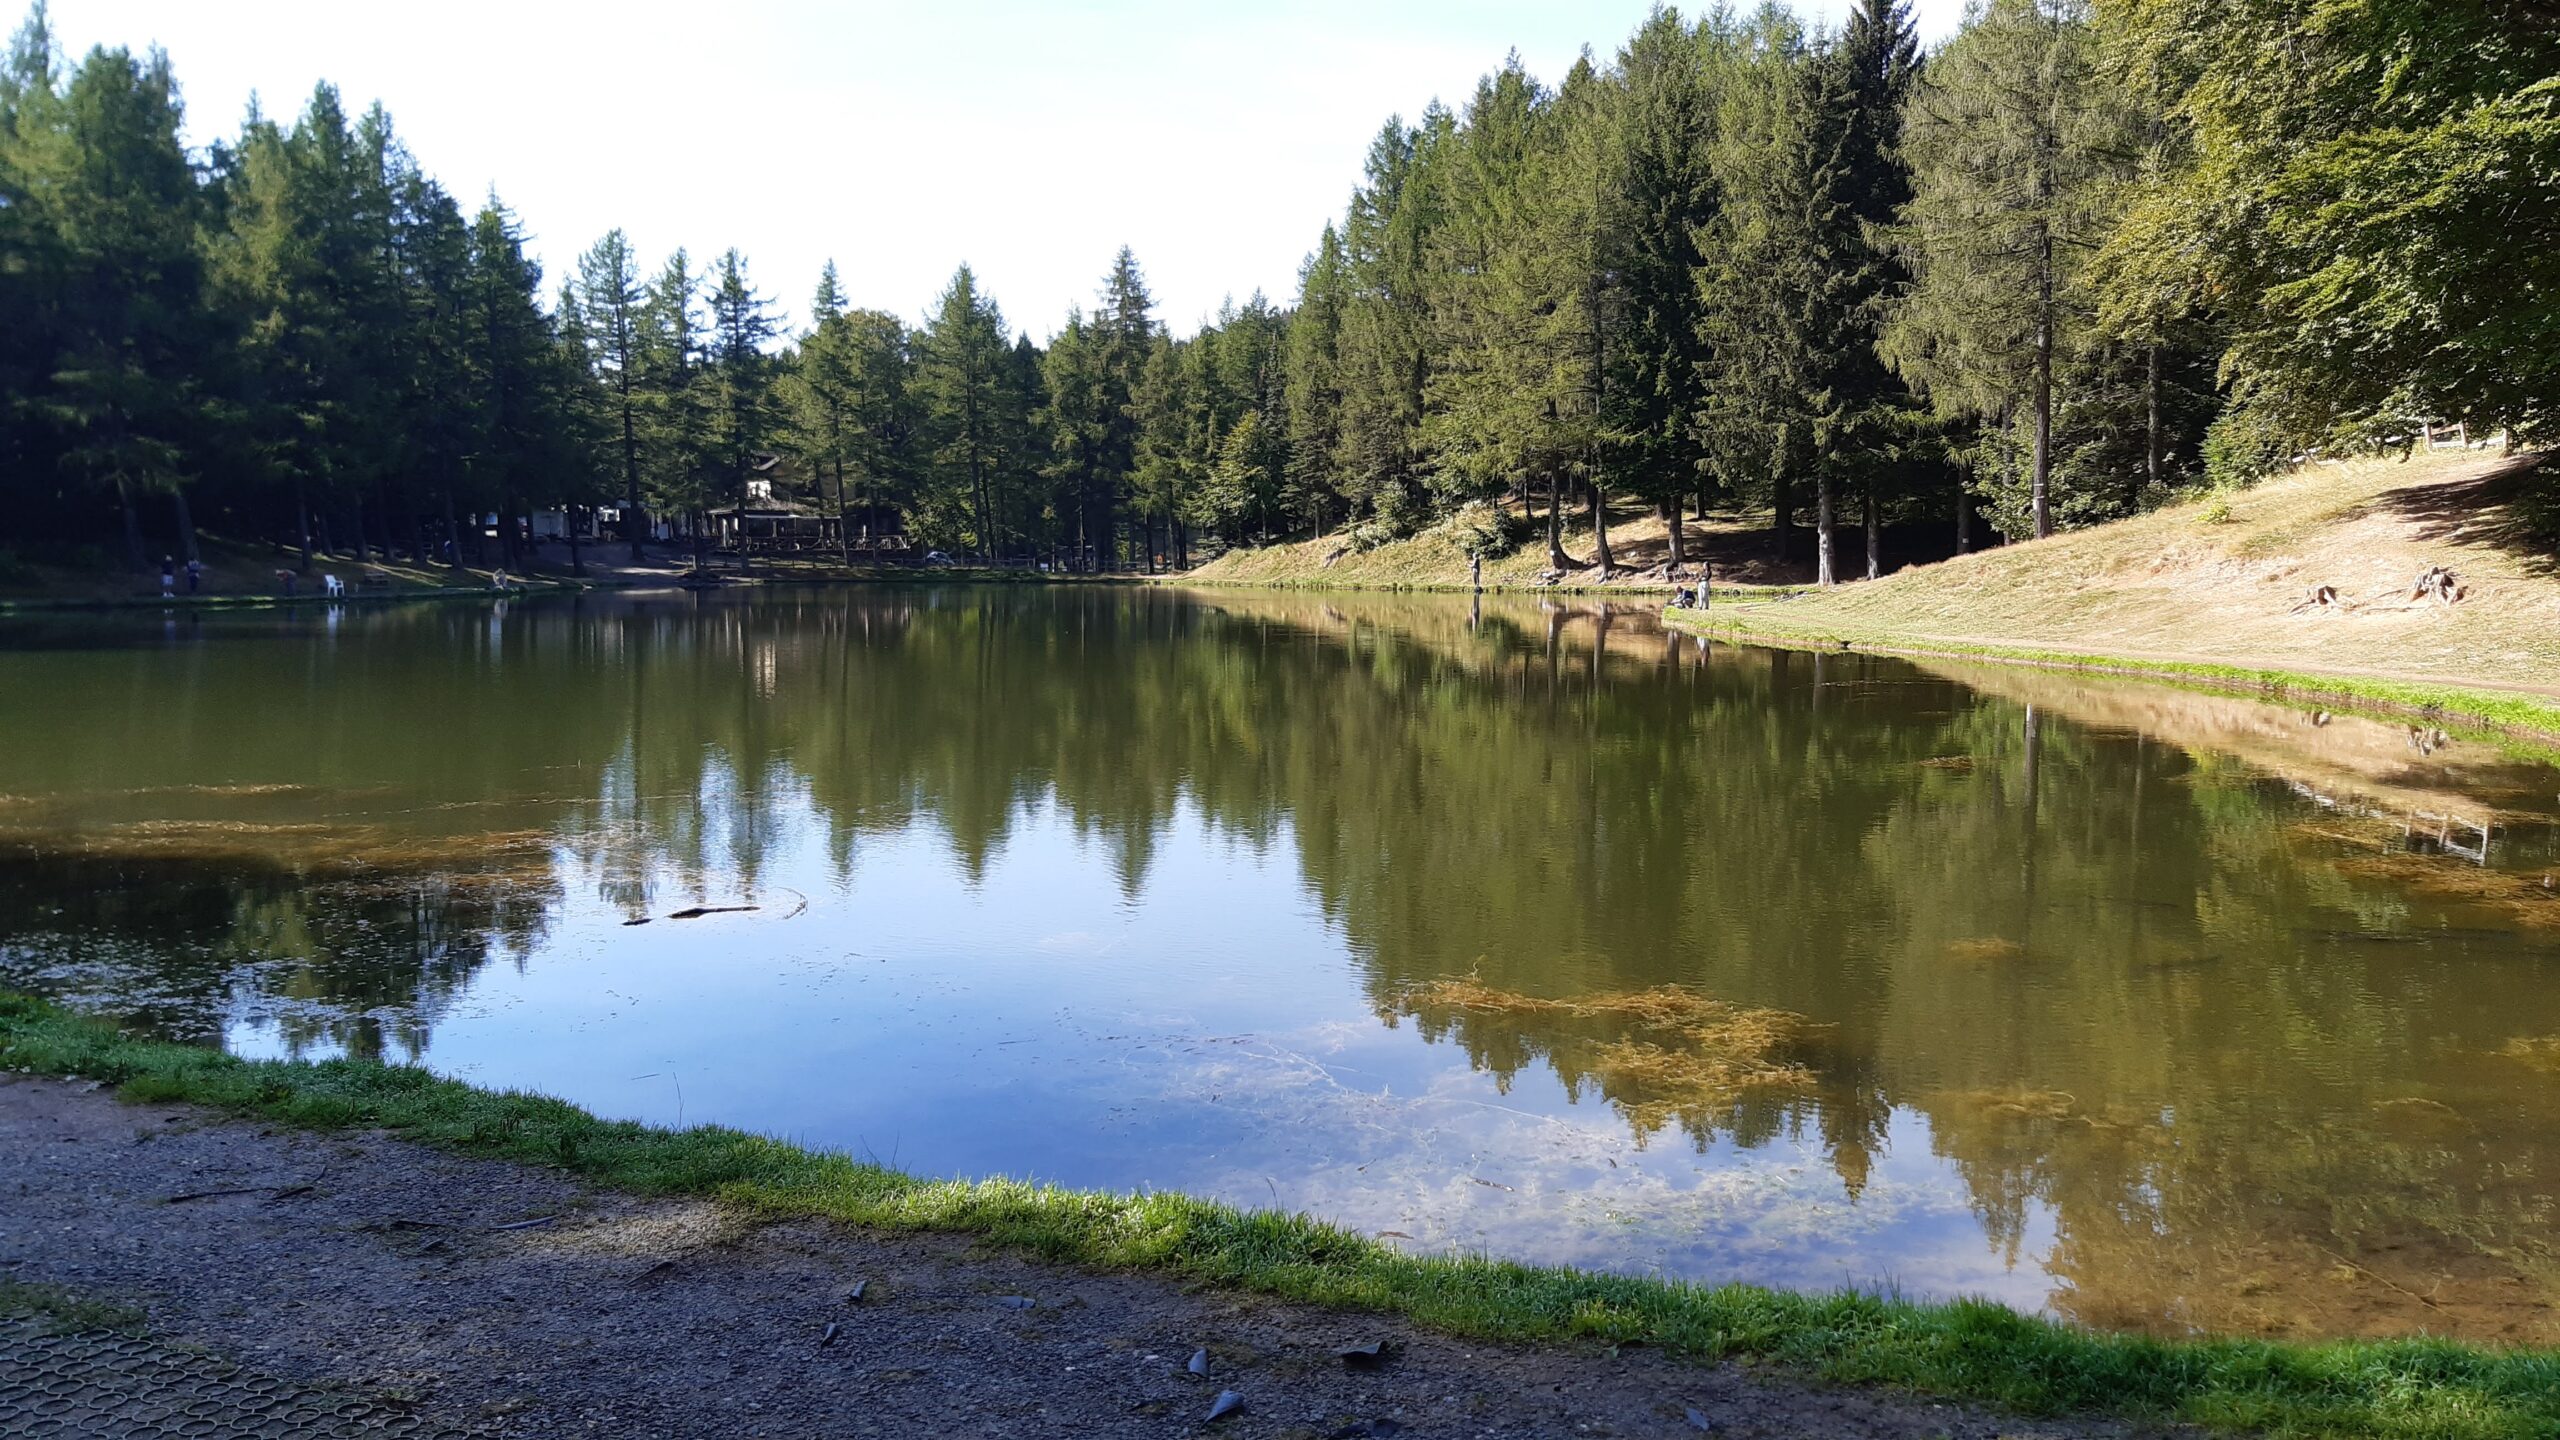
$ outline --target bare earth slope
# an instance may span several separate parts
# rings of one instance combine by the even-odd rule
[[[274,1132],[182,1106],[123,1104],[84,1085],[0,1076],[0,1307],[34,1289],[142,1308],[149,1338],[61,1337],[53,1356],[1,1342],[0,1396],[113,1408],[138,1369],[161,1377],[154,1394],[191,1387],[215,1407],[258,1394],[353,1416],[363,1433],[706,1436],[1693,1436],[1692,1407],[1722,1436],[2121,1436],[2145,1432],[2105,1423],[2019,1423],[1895,1394],[1815,1390],[1738,1371],[1581,1347],[1513,1348],[1453,1342],[1376,1318],[1181,1289],[1161,1279],[1048,1266],[941,1237],[880,1237],[817,1223],[760,1225],[713,1205],[596,1193],[544,1172],[454,1157],[390,1138]],[[1336,1350],[1378,1339],[1392,1348],[1383,1368],[1353,1369]],[[163,1434],[149,1417],[116,1416],[102,1433]],[[1204,1421],[1219,1391],[1233,1389],[1244,1408],[1212,1426]],[[253,1433],[248,1417],[221,1410],[214,1430],[165,1433]],[[63,1357],[91,1360],[86,1379],[62,1380]],[[1185,1372],[1194,1349],[1208,1351],[1208,1377]],[[0,1316],[0,1342],[32,1323]]]
[[[2010,646],[2560,693],[2560,557],[2536,521],[2535,496],[2549,493],[2556,479],[2534,456],[2510,459],[2453,451],[2403,462],[2368,460],[2315,466],[2228,498],[2228,518],[2218,518],[2200,501],[2126,521],[1974,554],[1814,595],[1726,610],[1752,626],[1887,645],[1938,642]],[[2419,572],[2438,564],[2453,569],[2467,593],[2451,606],[2409,598]],[[2304,606],[2309,593],[2324,584],[2338,592],[2335,606]]]

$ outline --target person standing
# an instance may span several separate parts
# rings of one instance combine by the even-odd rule
[[[199,592],[204,567],[200,558],[191,558],[185,566],[187,593],[192,596]]]
[[[164,600],[173,597],[175,585],[175,563],[173,557],[165,555],[161,567],[161,593]]]

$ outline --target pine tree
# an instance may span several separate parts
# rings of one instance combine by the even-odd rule
[[[1834,193],[1829,172],[1838,159],[1822,122],[1823,77],[1793,17],[1765,10],[1752,31],[1738,36],[1720,76],[1713,165],[1721,196],[1700,279],[1711,395],[1702,412],[1703,431],[1721,469],[1770,503],[1780,554],[1788,553],[1795,508],[1806,480],[1816,487],[1817,580],[1834,582],[1838,434],[1842,410],[1831,372],[1851,342],[1848,296],[1836,266],[1838,244],[1851,222]]]
[[[1133,484],[1137,464],[1138,424],[1133,403],[1157,335],[1149,294],[1131,248],[1121,248],[1105,281],[1092,325],[1099,347],[1098,360],[1102,385],[1097,490],[1085,497],[1090,532],[1107,564],[1113,563],[1119,514]]]
[[[156,54],[145,64],[123,50],[95,50],[73,75],[61,102],[69,160],[41,199],[41,219],[54,227],[59,284],[48,408],[63,432],[62,463],[92,484],[112,491],[121,516],[128,558],[137,570],[147,567],[137,509],[143,494],[169,495],[184,517],[185,447],[196,417],[196,363],[206,347],[201,303],[202,267],[196,239],[199,208],[194,178],[180,140],[181,114],[166,58]],[[176,532],[192,558],[193,524],[182,520]]]
[[[1881,528],[1888,484],[1912,474],[1914,456],[1923,448],[1919,415],[1906,387],[1884,362],[1877,346],[1888,303],[1907,283],[1907,274],[1890,248],[1889,231],[1911,196],[1910,178],[1900,153],[1902,116],[1919,73],[1917,36],[1905,0],[1859,0],[1844,30],[1821,60],[1830,69],[1825,122],[1837,136],[1837,163],[1830,172],[1843,223],[1835,261],[1844,272],[1841,300],[1849,312],[1842,356],[1834,372],[1842,418],[1843,471],[1862,489],[1867,579],[1882,575]]]
[[[1364,183],[1354,195],[1341,237],[1347,282],[1337,350],[1341,391],[1338,486],[1355,511],[1364,511],[1380,533],[1401,533],[1421,518],[1422,432],[1433,354],[1428,255],[1439,216],[1433,167],[1455,129],[1455,118],[1435,104],[1416,128],[1391,118],[1367,152]]]
[[[732,247],[718,260],[708,302],[710,322],[706,377],[710,388],[710,445],[721,471],[723,491],[737,519],[741,547],[745,543],[744,517],[750,479],[768,455],[778,427],[772,382],[774,362],[767,348],[781,330],[768,302],[753,289],[742,254]]]
[[[678,249],[652,281],[641,314],[640,370],[646,402],[645,456],[647,493],[652,510],[683,516],[692,535],[696,566],[703,562],[708,510],[715,497],[716,471],[705,341],[698,312],[701,285],[685,251]]]
[[[2094,303],[2082,283],[2088,253],[2105,237],[2111,216],[2105,202],[2131,149],[2123,140],[2121,108],[2100,85],[2083,0],[1987,0],[1953,42],[1931,59],[1906,113],[1904,151],[1912,167],[1913,194],[1900,234],[1913,285],[1884,332],[1885,349],[1897,369],[1944,414],[1971,415],[2004,430],[2020,422],[2027,428],[2025,504],[2001,503],[2006,523],[2045,537],[2052,532],[2056,384],[2088,336]]]
[[[1605,426],[1612,438],[1613,466],[1626,486],[1660,506],[1669,532],[1669,564],[1685,564],[1680,501],[1704,484],[1705,457],[1694,419],[1706,403],[1702,372],[1708,358],[1700,331],[1702,299],[1695,275],[1706,264],[1699,237],[1714,222],[1718,193],[1710,164],[1714,111],[1700,48],[1712,38],[1692,33],[1674,11],[1655,12],[1617,58],[1624,91],[1616,164],[1619,180],[1610,217],[1611,257],[1620,287]]]
[[[1573,283],[1548,247],[1555,238],[1541,186],[1558,167],[1540,152],[1557,138],[1550,98],[1513,55],[1501,70],[1482,79],[1445,153],[1440,223],[1430,232],[1423,273],[1429,280],[1430,345],[1436,360],[1426,383],[1420,431],[1430,459],[1429,484],[1437,507],[1447,509],[1498,495],[1541,464],[1540,447],[1550,438],[1546,418],[1558,397],[1547,380],[1556,361],[1548,320]]]
[[[841,558],[850,563],[850,538],[847,532],[847,471],[859,463],[859,354],[852,348],[853,332],[848,324],[836,268],[831,260],[825,266],[811,306],[812,328],[804,335],[781,375],[780,388],[794,451],[812,475],[832,484]]]
[[[995,529],[995,491],[1012,450],[1010,412],[1020,399],[1001,312],[979,291],[973,270],[964,264],[956,272],[919,339],[914,389],[932,452],[931,482],[921,498],[928,524],[937,530],[969,534],[971,548],[982,557],[995,558],[1000,541]]]
[[[1285,394],[1289,447],[1287,490],[1291,510],[1317,534],[1323,533],[1337,496],[1342,427],[1341,334],[1347,282],[1338,232],[1328,223],[1317,248],[1301,268],[1297,305],[1286,323]]]
[[[42,202],[70,167],[72,146],[62,97],[59,59],[45,4],[38,0],[14,35],[0,75],[0,492],[23,519],[44,492],[36,477],[54,469],[42,394],[57,366],[63,265],[56,226],[46,217]]]
[[[524,253],[522,236],[513,217],[492,194],[472,220],[465,311],[470,334],[470,374],[479,415],[478,445],[467,466],[478,494],[492,497],[502,521],[502,544],[509,565],[520,565],[517,520],[547,500],[575,503],[578,498],[559,443],[564,417],[560,364],[549,320],[541,308],[541,268]]]
[[[579,259],[575,284],[579,305],[584,316],[589,365],[608,395],[607,431],[614,467],[621,480],[621,529],[633,561],[644,559],[643,542],[647,526],[642,504],[642,438],[644,427],[643,310],[649,296],[640,278],[637,257],[624,230],[612,229]]]
[[[450,193],[412,165],[399,179],[394,230],[406,310],[406,383],[403,407],[407,468],[415,486],[408,523],[413,549],[423,557],[427,550],[418,509],[439,510],[450,565],[463,565],[458,501],[469,492],[469,467],[483,443],[481,410],[467,399],[473,394],[472,364],[477,332],[469,312],[472,239],[469,226]]]

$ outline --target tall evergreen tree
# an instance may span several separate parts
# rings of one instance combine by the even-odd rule
[[[1133,404],[1157,334],[1151,297],[1131,248],[1121,247],[1105,280],[1093,322],[1102,385],[1097,490],[1085,497],[1088,531],[1107,562],[1115,553],[1119,516],[1134,479],[1138,457],[1138,422]]]
[[[701,282],[683,249],[676,250],[650,284],[641,314],[642,338],[638,350],[644,382],[648,497],[652,510],[683,516],[693,538],[696,564],[702,563],[709,508],[716,497],[717,472],[706,342],[699,313]]]
[[[719,258],[708,300],[710,322],[707,377],[711,387],[710,442],[722,475],[722,490],[737,517],[742,541],[749,482],[770,452],[778,428],[773,389],[774,360],[767,350],[781,329],[770,305],[751,285],[743,256],[733,247]]]
[[[2089,253],[2105,238],[2111,217],[2105,203],[2131,149],[2122,141],[2121,108],[2099,82],[2084,0],[1987,0],[1957,37],[1931,59],[1906,113],[1904,150],[1912,167],[1913,198],[1905,211],[1901,248],[1912,273],[1912,288],[1887,327],[1884,346],[1896,367],[1944,413],[1976,416],[2000,430],[2025,427],[2025,504],[2003,503],[2003,518],[2040,538],[2052,533],[2056,384],[2089,334],[2095,303],[2083,284]]]
[[[1720,40],[1710,31],[1693,32],[1675,11],[1656,10],[1617,59],[1623,90],[1615,167],[1618,180],[1608,221],[1609,259],[1618,277],[1617,333],[1610,349],[1610,408],[1603,424],[1613,439],[1613,466],[1628,488],[1658,504],[1669,531],[1669,564],[1685,563],[1680,501],[1705,485],[1706,458],[1694,420],[1706,403],[1703,375],[1708,358],[1700,328],[1702,299],[1696,275],[1707,263],[1699,237],[1714,224],[1718,192],[1710,162],[1715,105],[1701,49]]]
[[[644,307],[649,297],[640,277],[637,256],[625,232],[618,228],[610,231],[579,258],[575,283],[578,302],[584,318],[589,364],[608,397],[605,431],[612,449],[613,471],[621,478],[621,529],[633,560],[642,560],[646,523],[642,502],[643,485],[642,442],[645,409],[642,347]]]
[[[1328,223],[1316,251],[1301,268],[1298,301],[1288,321],[1285,357],[1285,394],[1289,447],[1287,486],[1292,509],[1316,534],[1324,531],[1340,488],[1337,480],[1343,436],[1342,411],[1341,335],[1348,282],[1338,232]]]
[[[1855,223],[1836,193],[1837,137],[1825,126],[1826,77],[1794,17],[1770,8],[1738,40],[1720,78],[1713,164],[1721,197],[1700,279],[1711,389],[1702,424],[1726,474],[1744,478],[1770,505],[1781,555],[1787,553],[1802,484],[1815,487],[1818,582],[1834,582],[1837,486],[1844,411],[1833,373],[1855,340],[1852,294],[1839,267],[1840,247]]]
[[[184,518],[185,447],[196,419],[198,366],[208,346],[201,300],[202,265],[196,234],[200,206],[192,172],[180,140],[181,114],[165,55],[138,61],[125,50],[94,50],[72,77],[60,104],[68,146],[39,201],[40,223],[51,224],[57,256],[53,365],[46,407],[62,431],[61,464],[115,496],[129,560],[138,570],[147,564],[138,513],[142,495],[169,495]],[[175,532],[192,557],[192,522],[182,518]]]
[[[914,385],[921,421],[931,438],[932,481],[922,498],[929,525],[970,536],[970,547],[984,558],[995,558],[1001,542],[995,528],[995,497],[1014,442],[1009,410],[1021,400],[1000,310],[979,290],[973,270],[964,263],[956,272],[919,339]]]

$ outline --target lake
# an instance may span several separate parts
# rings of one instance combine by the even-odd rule
[[[2560,772],[2436,730],[2058,673],[1713,646],[1601,601],[919,584],[250,613],[33,618],[0,625],[0,979],[149,1030],[256,1056],[377,1056],[659,1124],[726,1123],[937,1175],[1010,1175],[1110,1189],[1157,1187],[1319,1214],[1398,1244],[1700,1279],[1989,1297],[2108,1329],[2560,1341]]]

